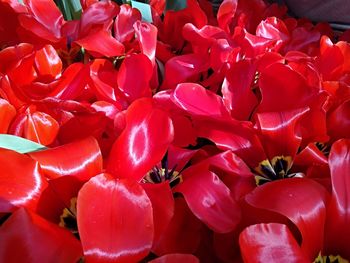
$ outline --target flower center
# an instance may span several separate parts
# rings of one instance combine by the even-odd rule
[[[256,186],[257,185],[258,186],[270,181],[287,178],[298,177],[301,175],[296,173],[290,174],[288,173],[291,167],[292,163],[292,158],[289,156],[276,156],[271,160],[266,159],[260,163],[259,163],[258,167],[255,168],[255,171],[259,174],[255,175]]]
[[[142,180],[143,183],[152,183],[156,184],[157,183],[161,183],[167,181],[169,181],[170,187],[173,187],[182,182],[182,177],[180,173],[181,172],[176,171],[176,164],[172,169],[168,169],[168,166],[167,153],[166,153],[161,162],[161,168],[160,168],[156,165],[152,170],[148,172]]]
[[[320,252],[318,256],[313,262],[314,263],[349,263],[349,261],[345,259],[338,255],[336,256],[331,255],[327,256],[322,256]]]
[[[78,228],[77,223],[76,214],[77,216],[76,204],[77,206],[77,198],[72,198],[70,201],[70,206],[69,208],[65,208],[63,209],[63,213],[61,214],[60,219],[59,226],[60,226],[67,229],[71,232],[78,238],[79,238]]]

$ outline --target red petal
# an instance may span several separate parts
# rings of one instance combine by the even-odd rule
[[[333,111],[327,116],[327,121],[328,133],[331,137],[332,141],[335,140],[343,138],[350,138],[349,129],[350,131],[350,100],[347,100],[340,105]]]
[[[217,18],[219,27],[220,27],[226,31],[228,33],[230,33],[231,29],[231,25],[232,20],[235,15],[238,3],[238,1],[236,0],[225,0],[220,6],[218,11]]]
[[[325,204],[329,195],[323,187],[311,180],[298,178],[293,178],[291,179],[287,179],[279,180],[262,185],[257,188],[251,193],[246,196],[246,201],[251,205],[257,208],[264,209],[284,215],[294,223],[298,228],[302,236],[302,243],[301,247],[304,254],[307,255],[310,260],[314,260],[323,247],[323,236],[326,213],[326,209]]]
[[[49,115],[43,112],[36,112],[27,115],[27,119],[25,123],[24,132],[24,136],[28,139],[39,143],[43,145],[48,145],[52,143],[56,138],[59,129],[59,125],[56,120]]]
[[[50,45],[46,45],[41,49],[36,52],[35,53],[35,67],[36,65],[37,72],[40,76],[40,80],[39,81],[47,82],[54,79],[60,74],[61,74],[62,66],[62,62],[55,49]]]
[[[80,21],[80,35],[85,36],[89,34],[92,27],[98,25],[102,25],[106,30],[113,20],[114,17],[118,14],[119,10],[119,6],[111,1],[100,1],[91,5],[83,11]]]
[[[68,231],[54,224],[49,222],[37,215],[24,209],[19,209],[8,219],[5,222],[0,229],[0,261],[5,262],[69,262],[73,263],[78,262],[82,255],[81,243]]]
[[[200,233],[202,225],[198,219],[192,214],[183,198],[175,198],[175,209],[174,216],[163,234],[160,239],[159,242],[154,244],[152,251],[157,255],[163,255],[171,253],[194,253],[198,246],[200,241]]]
[[[133,26],[135,22],[142,19],[141,13],[138,9],[134,8],[127,4],[124,4],[120,6],[120,11],[114,22],[114,36],[119,42],[124,43],[131,41],[134,37],[135,32]]]
[[[35,152],[29,154],[32,158],[38,161],[46,177],[50,179],[54,179],[63,176],[69,176],[74,177],[82,181],[87,181],[92,177],[102,172],[102,157],[98,143],[93,137],[88,137],[88,138],[68,144],[60,146],[56,148]]]
[[[21,207],[23,206],[35,210],[38,205],[39,199],[41,194],[47,185],[45,178],[43,177],[38,163],[26,156],[10,150],[0,149],[0,164],[1,170],[0,179],[0,212],[12,212],[17,207]]]
[[[284,224],[271,223],[269,224],[260,224],[249,226],[240,234],[239,241],[244,262],[250,263],[263,262],[284,262],[305,263],[310,262],[303,254],[298,244],[289,230]]]
[[[230,191],[224,183],[219,179],[217,175],[207,170],[197,170],[191,169],[191,172],[183,172],[183,182],[178,185],[175,191],[182,193],[189,207],[194,214],[216,232],[225,233],[232,231],[237,225],[240,219],[240,209],[237,203],[231,198]]]
[[[103,29],[98,29],[94,31],[96,32],[91,32],[86,36],[75,41],[78,45],[82,46],[85,49],[94,53],[98,53],[98,55],[106,56],[108,57],[119,56],[123,55],[125,51],[124,46],[123,44],[122,44],[111,36],[110,33]],[[103,43],[103,45],[100,44]]]
[[[166,255],[165,255],[156,259],[149,261],[149,263],[176,263],[180,262],[193,263],[198,263],[200,262],[198,258],[193,255],[189,254],[168,254]]]
[[[0,98],[0,134],[2,134],[7,133],[9,126],[13,119],[16,115],[16,109],[9,103],[5,100]]]
[[[346,258],[350,258],[349,244],[350,240],[350,231],[349,227],[350,221],[350,194],[349,196],[350,188],[350,140],[343,139],[338,141],[333,144],[329,157],[329,164],[331,172],[332,190],[332,197],[328,209],[326,234],[326,246],[331,254],[339,254]]]
[[[117,180],[107,174],[100,174],[92,179],[83,186],[78,195],[77,214],[79,232],[84,251],[84,256],[88,262],[137,262],[146,256],[149,252],[152,245],[154,228],[153,223],[152,206],[150,201],[145,192],[139,184],[135,182],[127,180]]]
[[[254,80],[255,74],[256,69],[252,62],[248,60],[243,60],[233,64],[227,74],[222,86],[222,90],[223,98],[225,105],[230,112],[233,117],[240,120],[248,120],[258,103],[257,97],[256,97],[251,89]]]
[[[33,22],[33,24],[25,23],[21,20],[21,25],[28,30],[32,32],[37,34],[39,36],[43,36],[40,31],[44,30],[52,36],[56,38],[61,37],[61,27],[64,21],[63,17],[60,11],[53,1],[44,1],[46,2],[31,0],[24,0],[25,4],[30,8],[28,9],[32,15],[31,19]],[[39,28],[42,27],[43,29]]]
[[[162,159],[173,139],[173,127],[170,119],[167,113],[155,107],[151,99],[141,99],[134,102],[128,109],[126,115],[126,127],[114,144],[112,148],[107,166],[107,170],[119,178],[133,178],[138,181],[142,179],[146,173]]]
[[[125,58],[123,62],[120,67],[117,80],[119,88],[125,95],[128,99],[129,103],[139,98],[144,97],[151,97],[152,93],[150,86],[150,82],[153,72],[153,68],[150,60],[145,55],[141,54],[131,54]],[[138,74],[136,79],[135,74]]]
[[[223,103],[222,98],[209,90],[206,89],[200,85],[195,83],[181,83],[183,84],[178,84],[171,98],[175,105],[184,110],[189,114],[194,116],[217,117],[228,116],[228,113]]]
[[[153,211],[154,225],[154,243],[157,243],[170,222],[174,215],[174,201],[173,194],[168,182],[164,182],[162,183],[156,184],[146,183],[141,185],[144,189],[152,204]]]
[[[305,106],[306,101],[313,95],[319,91],[309,86],[305,78],[288,66],[280,63],[275,63],[265,69],[261,74],[259,81],[259,87],[261,90],[262,96],[262,100],[259,106],[259,111],[267,112],[272,111],[280,111],[297,108]],[[288,78],[288,82],[284,81]]]
[[[165,66],[165,73],[164,80],[162,86],[165,89],[174,89],[177,84],[185,82],[194,82],[198,80],[200,73],[207,71],[209,67],[209,62],[207,57],[199,54],[185,54],[187,55],[176,56],[168,60]]]
[[[298,121],[308,110],[307,108],[300,109],[291,111],[279,112],[257,113],[257,122],[259,126],[261,134],[260,139],[264,147],[265,151],[267,155],[270,160],[277,156],[289,156],[293,159],[299,148],[301,140],[301,137],[297,133],[296,129],[296,125]]]

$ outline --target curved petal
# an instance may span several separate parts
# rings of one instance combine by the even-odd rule
[[[332,254],[339,254],[346,258],[350,258],[349,246],[348,245],[350,241],[350,231],[349,227],[350,221],[350,194],[349,196],[350,188],[350,140],[342,139],[333,144],[329,157],[329,165],[331,173],[332,189],[332,197],[328,208],[327,215],[326,242],[326,246]]]
[[[165,73],[164,80],[162,85],[162,89],[174,89],[177,84],[185,82],[194,82],[199,80],[200,73],[207,71],[209,68],[209,61],[208,57],[200,54],[187,54],[185,55],[176,56],[168,60],[165,65]]]
[[[124,45],[122,44],[111,36],[110,33],[103,29],[98,29],[93,31],[92,31],[87,35],[75,41],[79,45],[85,49],[99,56],[104,56],[109,57],[120,56],[124,54],[125,50]],[[103,43],[103,45],[100,44]]]
[[[0,98],[0,134],[8,133],[7,132],[9,127],[12,121],[16,115],[16,110],[9,102],[5,100]]]
[[[230,191],[224,183],[220,180],[216,174],[204,169],[199,169],[194,172],[192,168],[190,173],[183,172],[183,182],[176,187],[175,191],[182,193],[191,211],[210,228],[216,232],[221,233],[226,233],[231,231],[236,227],[240,220],[240,209],[237,203],[231,198]]]
[[[149,263],[176,263],[180,262],[193,263],[198,263],[200,262],[198,258],[193,255],[189,254],[168,254],[166,255],[165,255],[156,259],[149,261]]]
[[[46,146],[50,144],[55,140],[58,133],[59,128],[59,124],[54,118],[47,114],[43,112],[35,112],[33,113],[29,113],[26,120],[24,124],[24,134],[25,138]]]
[[[289,156],[293,159],[298,150],[300,145],[301,139],[300,135],[298,135],[296,130],[296,126],[300,118],[302,118],[309,109],[307,108],[304,108],[296,110],[279,112],[275,112],[257,113],[257,123],[259,127],[260,133],[260,140],[269,159],[270,160],[277,156]]]
[[[98,143],[93,137],[88,137],[88,138],[57,147],[46,150],[30,153],[29,156],[39,162],[43,172],[47,178],[52,179],[58,178],[62,176],[70,176],[83,181],[87,181],[92,177],[102,172],[102,157]]]
[[[293,178],[289,179],[284,179],[271,182],[258,187],[252,192],[245,197],[246,202],[254,207],[271,211],[284,215],[294,223],[298,228],[302,236],[302,243],[301,248],[303,252],[310,260],[314,260],[323,247],[324,233],[324,226],[326,215],[326,203],[328,199],[328,194],[322,186],[312,180],[301,178]]]
[[[37,162],[26,156],[10,150],[0,148],[0,165],[1,169],[0,178],[0,212],[13,212],[17,207],[21,207],[23,206],[34,210],[36,209],[42,192],[47,187],[47,183],[41,172],[39,165]]]
[[[134,37],[135,31],[133,26],[135,22],[141,20],[142,18],[141,14],[139,10],[135,8],[133,8],[128,4],[124,4],[120,6],[120,11],[115,20],[114,25],[114,36],[119,42],[124,43],[131,41]]]
[[[54,48],[50,45],[46,45],[41,49],[35,52],[35,64],[37,73],[41,76],[36,80],[38,81],[47,82],[54,79],[60,74],[61,74],[62,68],[62,62],[58,54]]]
[[[240,234],[239,241],[242,255],[244,262],[250,263],[263,262],[284,262],[305,263],[310,262],[303,254],[298,244],[289,230],[284,224],[271,223],[269,224],[260,224],[249,226]]]
[[[150,201],[145,192],[139,184],[130,180],[123,180],[115,179],[110,175],[104,173],[93,178],[83,186],[78,195],[77,212],[78,228],[86,260],[93,262],[137,262],[147,256],[151,248],[153,239],[154,228],[153,221],[152,206]]]
[[[258,99],[254,94],[252,90],[252,85],[254,80],[255,74],[256,69],[252,62],[248,60],[242,60],[238,62],[233,64],[230,69],[227,73],[221,89],[223,96],[223,100],[227,108],[231,113],[233,117],[239,120],[248,120],[258,103]]]
[[[220,27],[226,31],[228,33],[232,32],[231,31],[231,25],[230,25],[236,13],[238,2],[237,0],[225,0],[220,6],[218,11],[217,18],[219,27]]]
[[[119,6],[115,3],[111,1],[98,1],[87,8],[83,10],[80,22],[80,34],[85,36],[89,34],[92,27],[98,25],[103,25],[103,28],[107,28],[113,20],[114,17],[118,14],[119,10]]]
[[[211,91],[206,89],[200,85],[195,83],[182,83],[178,84],[174,92],[171,97],[171,99],[177,107],[184,110],[187,113],[193,116],[218,117],[224,117],[229,115],[223,103],[222,98]]]
[[[41,27],[45,28],[46,31],[56,38],[61,37],[61,28],[64,22],[63,16],[58,8],[53,1],[46,1],[46,2],[31,0],[25,0],[24,2],[28,8],[31,14],[30,20],[34,21],[31,23],[25,23],[25,21],[21,21],[21,25],[28,30],[36,34],[41,37],[41,36],[46,37],[42,33],[43,29]]]
[[[327,116],[327,123],[328,133],[331,137],[331,140],[334,141],[343,138],[350,138],[349,132],[350,128],[350,100],[347,100],[341,104],[333,111]]]
[[[199,220],[192,214],[183,198],[175,198],[175,206],[174,215],[172,219],[163,233],[157,243],[154,243],[152,250],[156,255],[163,255],[171,253],[194,253],[198,247],[200,242],[200,233],[203,226]]]
[[[152,93],[150,85],[150,81],[152,76],[153,68],[151,62],[148,57],[142,54],[131,54],[124,59],[121,65],[119,70],[117,79],[118,87],[124,94],[127,98],[130,103],[139,98],[146,97],[151,97]],[[137,75],[137,77],[134,76]]]
[[[262,100],[257,111],[262,112],[273,112],[288,110],[303,107],[305,107],[305,104],[310,97],[318,93],[318,90],[309,86],[305,78],[300,74],[287,65],[280,63],[274,63],[261,72],[259,80],[259,86],[262,96]],[[288,79],[288,81],[284,80]]]
[[[0,228],[0,261],[5,262],[62,262],[73,263],[78,262],[82,255],[81,243],[68,231],[54,224],[49,222],[37,215],[22,208],[12,214],[10,218],[6,220],[4,224]]]
[[[142,186],[150,200],[152,204],[153,211],[154,225],[154,243],[157,243],[170,222],[174,215],[174,200],[172,191],[168,182],[165,182],[157,184],[148,183],[142,184]]]
[[[173,139],[173,125],[167,113],[155,107],[151,99],[139,99],[132,104],[128,109],[126,115],[126,126],[124,130],[113,145],[107,165],[107,170],[115,176],[121,178],[133,178],[138,181],[142,179],[149,170],[161,161]]]

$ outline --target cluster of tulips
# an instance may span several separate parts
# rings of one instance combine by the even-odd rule
[[[289,17],[287,7],[259,0],[224,0],[216,13],[208,0],[187,0],[183,9],[166,11],[164,0],[148,2],[150,22],[145,20],[146,14],[129,4],[122,4],[111,1],[81,0],[81,15],[73,21],[65,18],[53,0],[0,0],[0,262],[121,262],[184,263],[209,262],[350,262],[350,43],[350,32],[334,32],[328,24]]]

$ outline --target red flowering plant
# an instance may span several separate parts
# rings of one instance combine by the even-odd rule
[[[307,19],[290,17],[286,6],[262,0],[224,0],[217,9],[208,0],[164,1],[118,1],[78,0],[34,1],[0,0],[0,262],[200,262],[348,262],[350,258],[348,246],[349,228],[348,220],[350,124],[349,34],[336,32],[326,23],[313,23]]]

